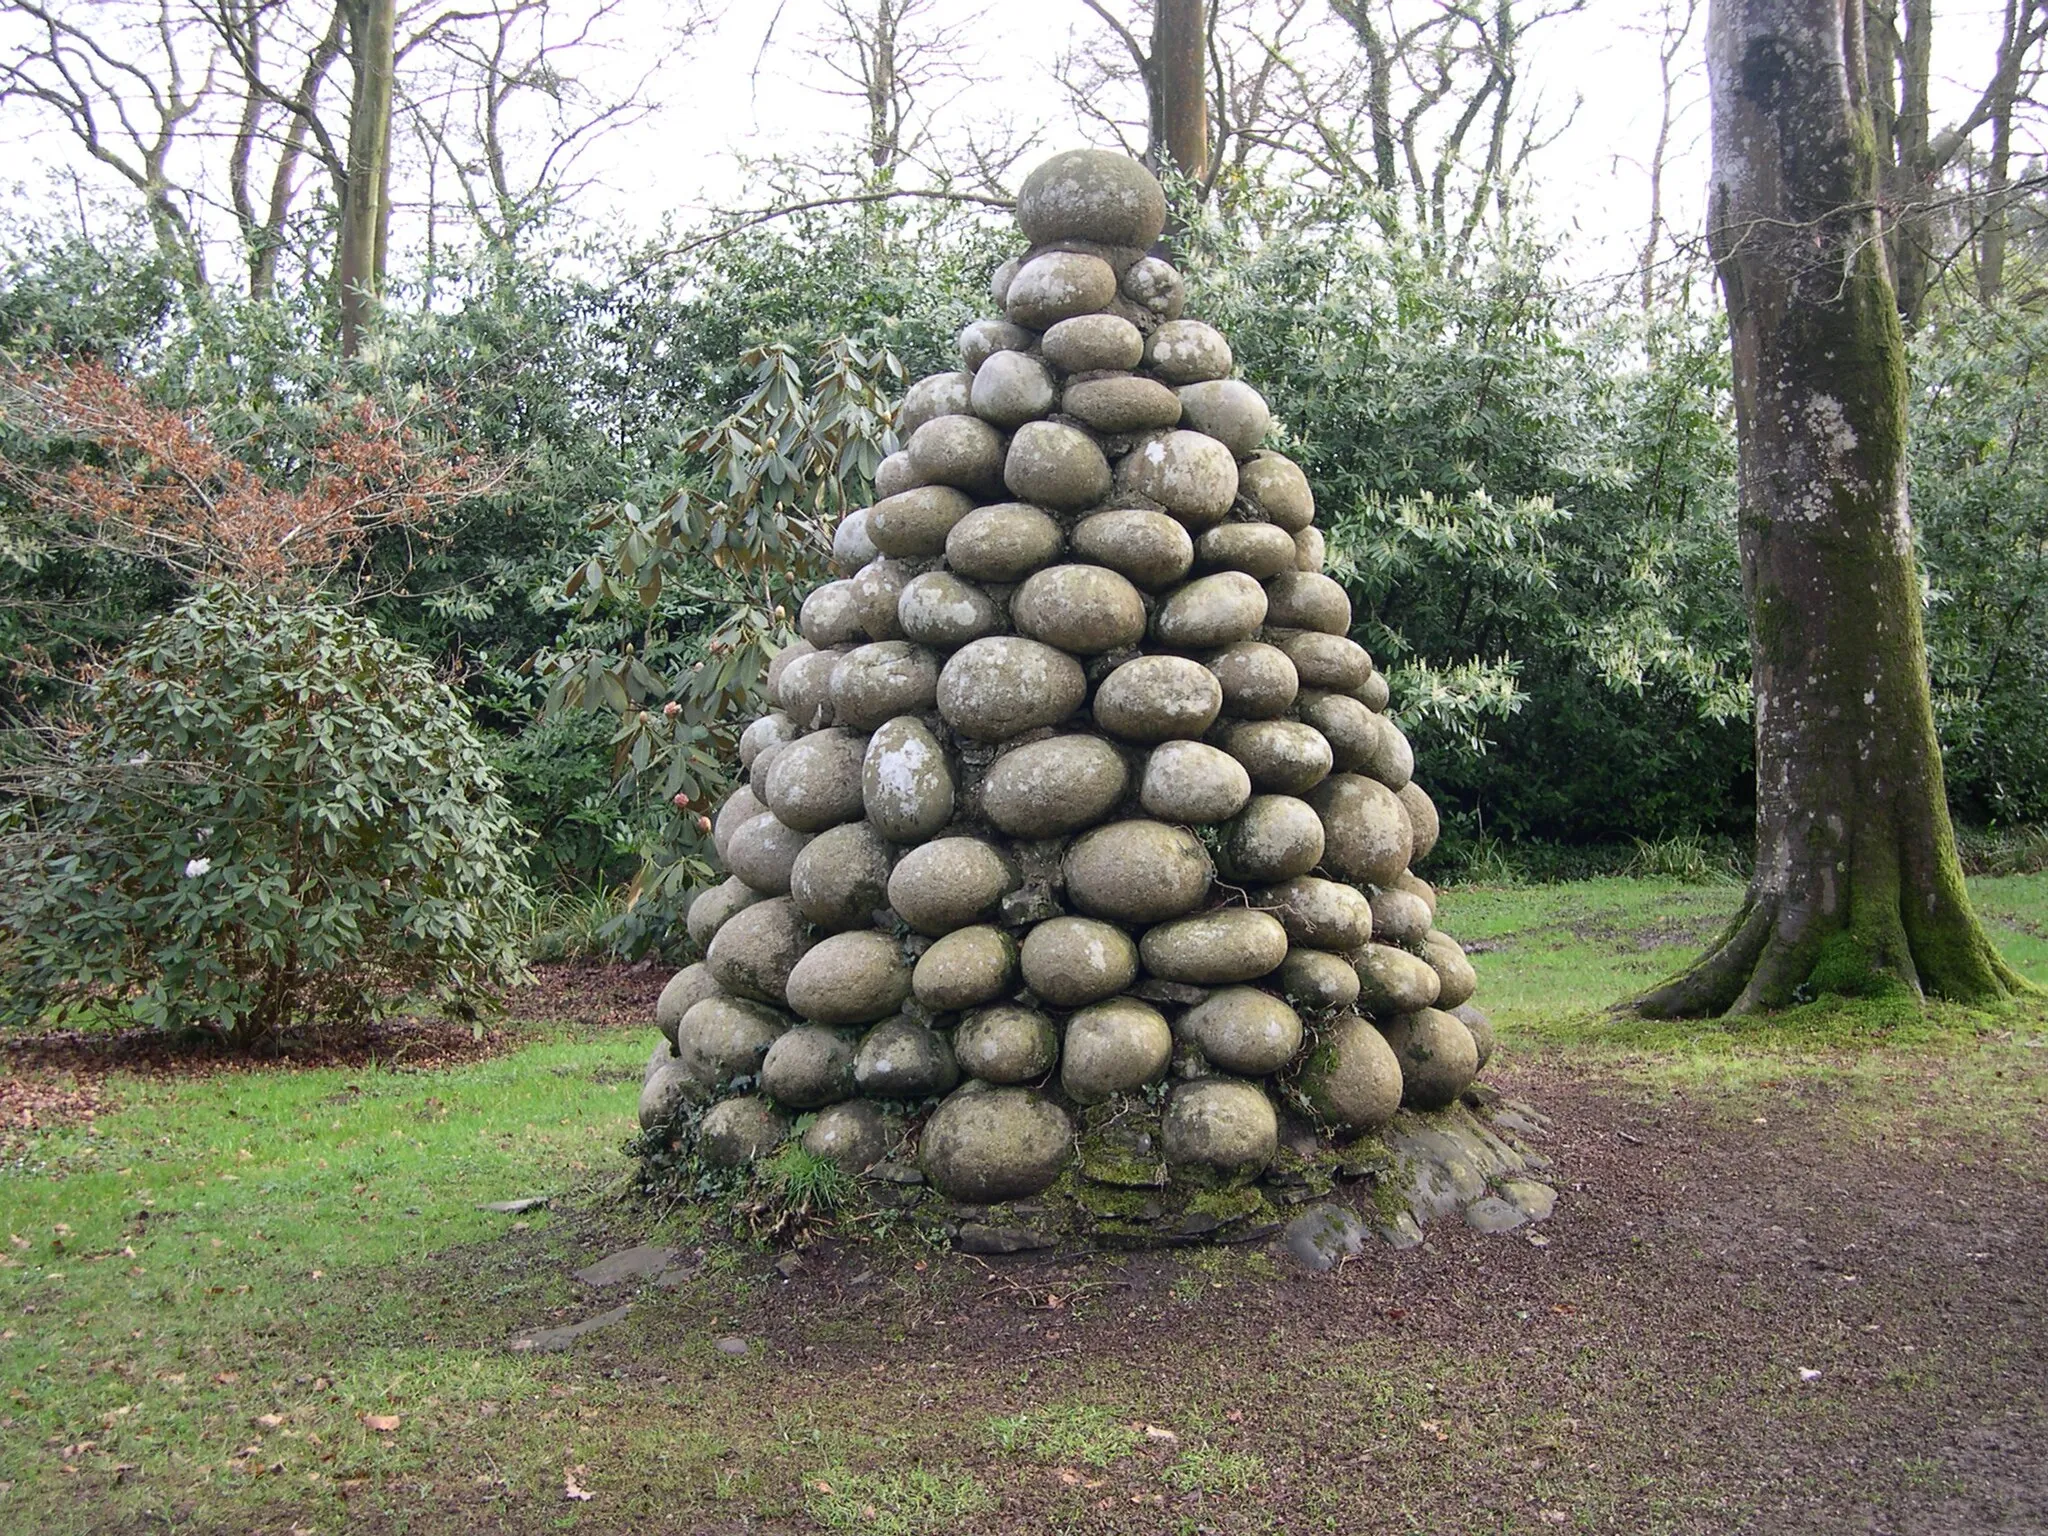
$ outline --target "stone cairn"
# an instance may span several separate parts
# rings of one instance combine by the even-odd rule
[[[775,709],[747,727],[738,748],[746,781],[718,811],[712,840],[731,877],[693,902],[687,928],[706,956],[667,985],[640,1109],[644,1127],[709,1164],[742,1167],[799,1134],[803,1148],[969,1221],[1003,1206],[1036,1227],[1126,1235],[1241,1232],[1287,1190],[1323,1191],[1400,1109],[1442,1111],[1463,1096],[1493,1047],[1466,955],[1434,925],[1435,891],[1409,868],[1435,845],[1439,821],[1369,654],[1352,639],[1348,595],[1328,576],[1309,483],[1294,461],[1263,448],[1270,413],[1216,329],[1184,317],[1181,274],[1148,251],[1166,218],[1161,186],[1126,156],[1081,150],[1053,156],[1024,181],[1016,217],[1032,248],[995,270],[990,290],[1004,318],[976,320],[960,334],[963,368],[912,385],[897,423],[906,445],[878,466],[874,507],[845,516],[834,537],[835,579],[802,602],[800,634],[767,673]]]

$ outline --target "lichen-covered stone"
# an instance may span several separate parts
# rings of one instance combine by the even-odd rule
[[[1034,1082],[1046,1076],[1058,1062],[1059,1038],[1051,1019],[1038,1010],[1011,1003],[1000,1003],[971,1012],[954,1033],[954,1050],[960,1070],[982,1081],[1004,1085]]]
[[[1308,797],[1325,824],[1325,865],[1332,875],[1358,885],[1388,885],[1409,863],[1414,839],[1407,814],[1393,792],[1372,779],[1353,774],[1335,774],[1316,786]]]
[[[846,821],[858,819],[863,813],[861,774],[868,738],[863,732],[836,728],[814,732],[782,749],[768,772],[762,796],[775,816],[785,825],[801,832],[818,832]]]
[[[1455,1102],[1477,1074],[1479,1066],[1477,1048],[1470,1031],[1455,1016],[1438,1008],[1428,1007],[1391,1016],[1380,1027],[1400,1066],[1403,1084],[1402,1103],[1408,1107],[1427,1111],[1445,1109]]]
[[[1147,973],[1167,980],[1209,986],[1252,980],[1272,972],[1286,956],[1288,945],[1284,926],[1269,913],[1243,908],[1226,908],[1157,924],[1146,931],[1140,942],[1140,954]]]
[[[770,1047],[791,1025],[784,1015],[756,1001],[721,995],[695,1003],[678,1024],[676,1048],[678,1064],[700,1083],[713,1088],[737,1078],[756,1076]]]
[[[815,1109],[847,1099],[854,1091],[855,1042],[844,1031],[814,1026],[804,1026],[788,1030],[772,1042],[761,1067],[761,1087],[779,1104],[800,1110]]]
[[[812,834],[791,829],[771,812],[765,812],[736,829],[728,843],[725,860],[728,870],[758,897],[788,895],[795,860],[811,840]],[[722,918],[713,919],[711,914],[720,910],[719,904],[713,902],[706,907],[706,931],[701,943],[708,944]],[[729,907],[723,912],[726,917],[739,908]]]
[[[827,650],[865,637],[860,612],[851,581],[841,580],[827,583],[813,590],[804,600],[799,611],[799,629],[805,640],[819,650]]]
[[[1128,156],[1104,150],[1078,149],[1054,154],[1028,173],[1019,191],[1016,221],[1035,246],[1068,239],[1088,240],[1110,245],[1144,248],[1156,241],[1164,227],[1166,212],[1163,192],[1156,178]]]
[[[1121,754],[1100,736],[1068,735],[1037,741],[1006,751],[989,769],[981,788],[982,810],[997,827],[1013,836],[1029,840],[1055,837],[1101,821],[1124,798],[1128,785],[1128,770]]]
[[[1142,596],[1128,580],[1105,567],[1083,564],[1065,564],[1044,569],[1026,579],[1011,600],[1011,618],[1019,633],[1077,655],[1093,655],[1133,645],[1144,636],[1147,618]]]
[[[1273,719],[1286,713],[1293,705],[1300,689],[1297,669],[1284,652],[1275,646],[1261,641],[1241,641],[1208,658],[1206,665],[1217,677],[1223,689],[1225,712],[1242,720]]]
[[[1349,953],[1371,941],[1377,932],[1376,911],[1364,893],[1352,885],[1303,874],[1263,890],[1257,898],[1260,906],[1272,912],[1281,922],[1293,946]]]
[[[1099,684],[1092,707],[1097,725],[1122,740],[1151,744],[1172,739],[1200,737],[1215,721],[1223,705],[1222,689],[1214,674],[1195,661],[1175,656],[1140,656],[1122,664]]]
[[[1008,934],[993,926],[977,925],[954,930],[938,939],[919,958],[913,972],[913,992],[920,1003],[936,1012],[950,1012],[975,1007],[996,999],[1010,989],[1017,964],[1016,946]]]
[[[1253,987],[1231,986],[1220,989],[1182,1015],[1176,1026],[1177,1035],[1193,1043],[1212,1064],[1251,1078],[1276,1072],[1294,1057],[1303,1040],[1303,1025],[1295,1010],[1273,994]]]
[[[866,1096],[890,1099],[922,1099],[949,1092],[960,1079],[951,1045],[945,1036],[911,1019],[899,1017],[877,1024],[862,1040],[855,1058],[855,1081],[860,1092]]]
[[[1011,281],[1005,300],[1005,314],[1013,323],[1041,332],[1064,319],[1107,309],[1117,295],[1117,280],[1113,268],[1099,257],[1075,251],[1047,251],[1028,260]]]
[[[786,1001],[792,1011],[816,1024],[847,1025],[875,1022],[896,1012],[911,994],[911,972],[894,937],[871,929],[838,933],[820,941],[797,962],[786,983]]]
[[[787,977],[810,944],[801,914],[787,897],[757,902],[727,919],[707,948],[706,963],[721,987],[736,996],[779,1005],[785,1001]]]
[[[927,558],[943,553],[950,531],[974,508],[974,501],[963,491],[950,486],[927,484],[878,501],[870,511],[869,534],[876,547],[886,555],[909,559]]]
[[[1194,557],[1194,544],[1185,526],[1167,514],[1141,509],[1120,509],[1091,514],[1074,527],[1073,542],[1075,553],[1117,572],[1148,592],[1171,586],[1187,574]]]
[[[1266,618],[1267,601],[1264,589],[1256,579],[1241,572],[1229,571],[1196,579],[1175,590],[1158,609],[1154,621],[1154,631],[1162,644],[1180,649],[1205,650],[1231,646],[1255,636]]]
[[[1433,801],[1420,786],[1411,780],[1397,791],[1397,798],[1407,817],[1410,826],[1412,843],[1411,862],[1418,863],[1427,857],[1436,845],[1440,834],[1440,821]]]
[[[958,836],[928,841],[904,853],[892,871],[888,888],[889,904],[906,923],[919,932],[935,937],[976,922],[1014,885],[1017,876],[997,849],[978,838]]]
[[[673,1046],[677,1026],[683,1014],[697,1002],[718,992],[716,980],[702,962],[696,962],[678,971],[665,986],[656,1003],[656,1023],[669,1047]]]
[[[939,660],[930,649],[901,639],[859,646],[845,654],[835,668],[831,688],[835,723],[841,727],[868,732],[895,716],[925,713],[935,705]]]
[[[1005,625],[1002,610],[981,588],[948,571],[930,571],[912,578],[902,589],[897,606],[899,628],[909,640],[940,650],[949,651],[978,639],[1001,632]]]
[[[899,408],[896,426],[899,436],[906,441],[924,423],[939,416],[951,414],[965,414],[971,410],[972,375],[963,371],[952,371],[925,377],[910,385]]]
[[[1226,378],[1233,365],[1232,351],[1226,339],[1212,327],[1196,320],[1176,319],[1157,326],[1147,339],[1145,355],[1148,366],[1169,384],[1179,386]]]
[[[981,507],[963,517],[948,534],[945,546],[946,559],[953,572],[979,581],[1016,582],[1055,560],[1062,549],[1063,537],[1059,524],[1039,508],[1013,502]]]
[[[1294,1084],[1320,1122],[1343,1135],[1358,1135],[1380,1128],[1391,1119],[1402,1103],[1404,1078],[1400,1061],[1382,1033],[1356,1014],[1345,1014],[1325,1025]]]
[[[1288,955],[1269,980],[1283,995],[1303,1006],[1318,1011],[1349,1007],[1357,1001],[1360,990],[1359,976],[1346,955],[1302,947],[1290,947]]]
[[[1061,650],[1024,637],[993,636],[969,643],[950,657],[941,672],[937,694],[938,711],[955,730],[975,741],[1000,742],[1029,730],[1060,723],[1080,707],[1087,694],[1086,677],[1079,663]]]
[[[1005,463],[1004,482],[1012,494],[1035,505],[1062,510],[1077,510],[1095,503],[1108,493],[1112,483],[1108,462],[1094,439],[1078,428],[1051,421],[1033,421],[1020,426],[1012,438]]]
[[[1071,903],[1082,913],[1114,921],[1152,924],[1194,910],[1206,896],[1214,873],[1210,858],[1198,838],[1183,828],[1134,818],[1094,829],[1077,838],[1063,857],[1062,866]]]
[[[1256,389],[1240,380],[1216,379],[1186,384],[1177,392],[1185,424],[1222,442],[1235,456],[1242,457],[1254,451],[1270,429],[1271,415],[1266,402]]]
[[[1172,1055],[1172,1033],[1162,1013],[1137,999],[1119,997],[1084,1008],[1068,1019],[1061,1050],[1061,1086],[1070,1098],[1082,1104],[1099,1103],[1121,1093],[1133,1092],[1163,1076]]]
[[[1314,499],[1305,475],[1293,461],[1280,454],[1268,451],[1256,454],[1240,468],[1239,492],[1253,509],[1271,522],[1292,533],[1308,528],[1314,518]]]
[[[1222,746],[1245,766],[1256,790],[1299,795],[1308,793],[1329,776],[1334,758],[1329,742],[1312,726],[1292,720],[1256,720],[1233,725],[1223,735]]]
[[[1001,428],[1014,428],[1028,421],[1040,419],[1049,413],[1056,393],[1053,381],[1043,362],[1020,351],[996,351],[977,367],[971,398],[976,415]]]
[[[721,927],[737,912],[777,893],[753,888],[737,875],[730,875],[726,880],[699,893],[692,901],[686,916],[686,929],[692,941],[701,949],[707,948]]]
[[[1380,1018],[1427,1008],[1435,1003],[1442,985],[1436,971],[1418,956],[1388,945],[1370,943],[1351,953],[1350,960],[1360,980],[1359,1009]]]
[[[1149,753],[1141,781],[1140,802],[1148,814],[1162,821],[1200,825],[1226,821],[1244,809],[1252,794],[1250,780],[1242,765],[1222,750],[1194,740],[1167,741]],[[1318,820],[1316,836],[1319,857],[1321,832]]]
[[[1061,410],[1103,433],[1126,433],[1169,429],[1179,424],[1184,412],[1183,400],[1172,390],[1155,380],[1133,375],[1112,376],[1079,380],[1068,385],[1061,396]]]
[[[983,1204],[1027,1197],[1042,1192],[1057,1179],[1073,1152],[1073,1127],[1064,1112],[1035,1092],[1020,1088],[977,1089],[970,1086],[951,1095],[928,1120],[919,1141],[919,1164],[926,1178],[944,1195],[953,1200]]]
[[[1322,823],[1313,808],[1297,797],[1272,794],[1254,794],[1225,829],[1221,853],[1223,873],[1239,884],[1280,882],[1306,873],[1321,861],[1325,839]]]
[[[1243,572],[1261,581],[1294,567],[1297,552],[1293,537],[1269,523],[1225,522],[1206,530],[1196,544],[1196,559],[1206,571],[1230,570]]]
[[[1110,923],[1084,917],[1064,916],[1038,923],[1025,937],[1020,951],[1023,980],[1035,995],[1057,1008],[1077,1008],[1111,997],[1130,985],[1138,973],[1138,948],[1127,933]]]
[[[860,782],[866,819],[882,837],[892,842],[916,843],[935,835],[954,815],[955,785],[942,745],[928,727],[916,717],[903,717],[882,723],[869,738],[862,762]]]
[[[1238,470],[1229,448],[1207,435],[1185,430],[1173,430],[1148,437],[1119,461],[1115,478],[1118,488],[1156,503],[1193,529],[1204,529],[1224,519],[1237,493]]]
[[[852,1100],[827,1106],[815,1116],[800,1143],[809,1154],[828,1160],[849,1172],[861,1174],[882,1160],[889,1151],[891,1135],[880,1108],[866,1100]]]
[[[725,1100],[711,1107],[700,1124],[697,1137],[698,1152],[707,1162],[720,1166],[742,1166],[756,1160],[778,1147],[788,1134],[788,1119],[768,1100],[755,1094]]]
[[[1041,340],[1043,357],[1068,374],[1129,370],[1137,367],[1144,356],[1144,337],[1134,324],[1118,315],[1093,314],[1066,319],[1050,327]]]
[[[1452,1010],[1468,1002],[1477,989],[1477,975],[1461,946],[1448,935],[1431,928],[1421,940],[1422,956],[1438,975],[1440,984],[1436,1004],[1440,1009]]]
[[[1248,1181],[1264,1171],[1278,1151],[1278,1120],[1270,1099],[1256,1084],[1231,1078],[1208,1077],[1182,1083],[1173,1090],[1162,1119],[1162,1146],[1167,1163],[1176,1174],[1201,1180]]]

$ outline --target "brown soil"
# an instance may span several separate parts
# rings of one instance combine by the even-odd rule
[[[1332,1274],[1263,1278],[1186,1253],[1106,1256],[1070,1264],[934,1256],[915,1268],[864,1243],[824,1244],[785,1282],[758,1256],[759,1283],[737,1301],[728,1281],[639,1293],[630,1319],[587,1336],[551,1368],[552,1392],[625,1389],[642,1447],[711,1433],[728,1446],[720,1464],[755,1491],[722,1500],[661,1457],[580,1450],[578,1531],[818,1531],[820,1468],[971,1475],[1000,1505],[967,1521],[888,1525],[889,1508],[840,1528],[998,1532],[1742,1532],[1968,1536],[2048,1532],[2048,1190],[2037,1178],[2040,1118],[2012,1142],[1983,1131],[1882,1136],[1827,1131],[1826,1089],[1770,1085],[1741,1101],[1651,1089],[1558,1066],[1521,1067],[1501,1085],[1544,1106],[1563,1200],[1551,1222],[1505,1238],[1440,1225],[1407,1254],[1376,1247]],[[554,1229],[441,1260],[413,1282],[482,1349],[541,1317],[476,1316],[469,1298],[560,1258],[565,1236],[576,1264],[647,1237],[647,1218],[629,1205],[565,1213]],[[999,1447],[990,1420],[1100,1406],[1138,1428],[1136,1447],[1101,1464]],[[560,1487],[507,1487],[474,1503],[444,1482],[446,1500],[407,1508],[411,1530],[540,1531],[563,1517]],[[1239,1457],[1240,1487],[1187,1488],[1189,1450]],[[707,1342],[734,1333],[753,1341],[747,1361],[717,1357]],[[546,1320],[592,1314],[634,1295],[628,1286]],[[387,1515],[352,1508],[353,1529],[382,1530]]]

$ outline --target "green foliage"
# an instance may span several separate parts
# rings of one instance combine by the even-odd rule
[[[244,1036],[363,1015],[410,991],[457,998],[518,976],[516,934],[531,901],[519,869],[519,832],[462,701],[371,623],[318,599],[214,587],[154,622],[87,692],[81,733],[4,813],[0,882],[18,1010],[111,1003],[144,1024]]]

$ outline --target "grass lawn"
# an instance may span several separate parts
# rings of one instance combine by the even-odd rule
[[[1638,1025],[1601,1010],[1698,949],[1737,900],[1735,888],[1615,880],[1446,893],[1443,923],[1471,945],[1504,1044],[1495,1079],[1550,1114],[1560,1213],[1531,1237],[1436,1231],[1413,1253],[1375,1251],[1327,1276],[1282,1271],[1263,1250],[984,1263],[844,1231],[781,1276],[775,1251],[715,1240],[688,1209],[661,1214],[615,1194],[651,1031],[523,1024],[506,1053],[432,1071],[383,1064],[103,1075],[77,1085],[101,1097],[95,1112],[0,1142],[0,1531],[1344,1531],[2038,1530],[2048,1528],[2042,1105],[2048,1090],[2048,1011],[2034,999],[1992,1012],[1823,1002],[1768,1024]],[[2048,985],[2048,875],[1981,881],[1974,894],[2018,967]],[[663,1284],[586,1288],[570,1271],[638,1241],[679,1250]],[[510,1350],[516,1334],[631,1307],[559,1354]],[[501,1215],[480,1204],[550,1194],[552,1209]]]

